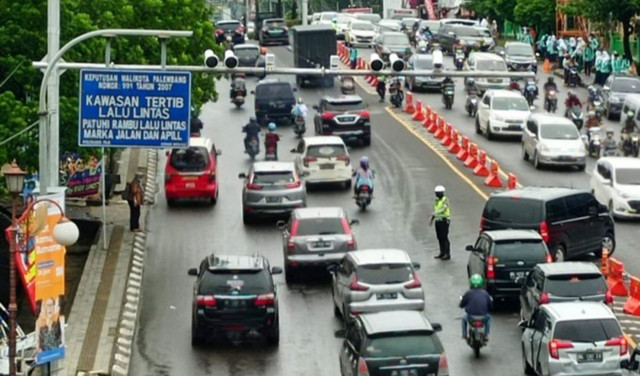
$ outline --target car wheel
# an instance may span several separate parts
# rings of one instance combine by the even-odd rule
[[[352,181],[350,179],[348,180],[343,183],[344,189],[350,189],[352,185]]]
[[[371,137],[366,137],[364,138],[363,139],[363,145],[366,146],[370,146],[371,142]]]
[[[522,354],[523,370],[526,375],[534,375],[536,374],[534,369],[531,367],[526,358],[524,347],[524,344],[522,347]]]
[[[333,286],[332,287],[332,299],[334,315],[336,317],[341,317],[342,315],[338,307],[335,303],[335,294]]]
[[[251,223],[252,219],[250,214],[248,212],[244,211],[243,212],[243,224],[247,225]]]
[[[192,323],[191,343],[193,347],[197,347],[202,346],[204,342],[203,338],[199,335],[198,330],[198,329],[195,324],[196,323]]]
[[[269,331],[267,335],[267,341],[269,345],[274,346],[278,346],[279,344],[280,337],[279,324],[279,318],[276,318],[275,322],[269,330]]]
[[[294,273],[290,267],[285,267],[285,280],[288,285],[293,284],[295,281],[295,277]]]
[[[166,200],[167,202],[167,206],[171,208],[171,207],[175,207],[176,205],[176,201],[175,199],[171,199],[167,198]]]
[[[602,249],[607,248],[609,251],[609,256],[610,256],[614,253],[616,244],[615,243],[615,239],[613,234],[609,232],[607,232],[603,237],[601,243],[602,243],[599,252],[601,258],[602,250]]]
[[[566,257],[566,250],[564,246],[560,244],[554,247],[555,250],[553,254],[554,260],[556,262],[561,262],[565,261]]]
[[[480,127],[479,117],[476,117],[475,126],[475,130],[476,134],[482,134],[482,131]]]
[[[540,164],[538,155],[536,150],[536,152],[534,152],[533,160],[533,164],[536,169],[540,169],[541,168],[541,164]]]
[[[485,135],[486,133],[486,138],[489,140],[493,140],[494,138],[494,136],[491,130],[491,129],[489,121],[487,121]]]
[[[585,171],[586,167],[586,164],[584,164],[576,166],[578,167],[578,171]]]
[[[529,160],[529,156],[523,143],[522,145],[522,156],[523,160],[527,161]]]

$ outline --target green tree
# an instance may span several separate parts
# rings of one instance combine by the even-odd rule
[[[632,17],[637,13],[640,8],[640,0],[595,1],[591,0],[573,0],[563,7],[563,11],[570,15],[574,15],[583,16],[590,20],[606,24],[612,20],[616,20],[620,22],[623,30],[623,45],[625,58],[632,60],[632,55],[629,40],[631,32],[630,28]]]
[[[555,26],[556,0],[517,0],[517,3],[514,9],[515,22],[521,25],[526,26],[534,27],[539,34],[553,32]]]
[[[472,0],[470,3],[469,8],[474,11],[478,15],[493,20],[497,21],[499,25],[506,21],[515,21],[514,12],[514,0]]]

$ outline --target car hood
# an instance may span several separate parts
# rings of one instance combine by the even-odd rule
[[[405,53],[405,51],[411,46],[407,45],[386,45],[382,48],[388,50],[394,53],[401,54]]]
[[[622,196],[623,195],[628,196],[628,198],[640,198],[640,185],[624,185],[618,184],[620,185],[616,185],[616,188]]]
[[[523,119],[523,120],[527,118],[531,115],[530,111],[525,111],[503,110],[494,110],[493,109],[492,114],[499,117],[507,119]]]
[[[584,151],[584,146],[583,141],[579,138],[572,140],[564,140],[546,139],[542,139],[542,144],[547,147],[548,147],[554,151],[560,152],[574,150],[574,151],[579,149]]]
[[[461,38],[457,38],[463,43],[474,43],[483,42],[486,44],[490,44],[492,41],[492,39],[487,37],[459,37]]]
[[[376,33],[374,32],[376,31],[357,30],[353,30],[352,29],[351,34],[357,37],[374,37]]]
[[[507,55],[506,57],[506,61],[508,62],[521,63],[528,63],[532,62],[536,60],[535,57],[531,56],[519,55]]]

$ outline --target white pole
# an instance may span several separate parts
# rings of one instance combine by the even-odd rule
[[[41,168],[46,168],[50,171],[49,178],[49,186],[54,187],[59,186],[59,159],[60,161],[59,143],[59,76],[57,68],[54,67],[48,83],[48,97],[49,129],[47,142],[48,144],[48,153],[49,165]],[[48,60],[50,63],[59,50],[60,28],[60,0],[48,0]]]
[[[101,170],[102,190],[101,188],[102,194],[102,206],[103,228],[102,232],[103,236],[103,249],[106,250],[107,248],[107,237],[106,232],[107,234],[106,228],[107,224],[106,219],[106,175],[105,171],[106,169],[105,148],[103,147],[101,148],[102,154],[101,162],[102,164]]]
[[[308,23],[308,0],[302,0],[302,7],[301,5],[302,11],[302,25],[307,25]]]

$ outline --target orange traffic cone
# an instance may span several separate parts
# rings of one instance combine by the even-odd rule
[[[549,73],[551,72],[551,68],[549,59],[547,58],[545,58],[543,65],[543,72],[545,73]]]

